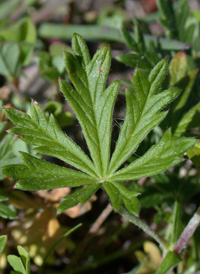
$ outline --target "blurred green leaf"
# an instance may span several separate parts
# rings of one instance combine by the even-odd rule
[[[173,214],[173,219],[171,231],[172,231],[171,236],[171,243],[174,244],[176,243],[178,239],[181,234],[183,229],[183,225],[181,219],[181,206],[180,201],[176,200],[174,205]]]
[[[144,56],[142,56],[138,54],[121,54],[123,55],[119,55],[116,59],[122,63],[123,63],[131,67],[135,67],[134,68],[138,66],[139,68],[146,69],[151,69],[151,66],[147,60],[145,60]]]
[[[182,117],[174,131],[174,136],[179,137],[188,130],[194,127],[199,126],[200,110],[200,103],[199,103],[192,108]]]
[[[6,42],[0,45],[0,74],[1,74],[6,77],[10,80],[12,80],[19,75],[19,74],[21,67],[20,60],[20,56],[21,54],[19,45],[16,43],[10,42]]]
[[[2,254],[6,245],[7,241],[7,236],[3,235],[1,236],[0,237],[0,256]]]
[[[193,148],[188,151],[187,154],[187,155],[193,163],[197,168],[200,168],[200,141],[198,141]]]
[[[67,45],[63,43],[59,42],[54,42],[56,43],[52,43],[49,47],[49,54],[53,57],[57,56],[61,56],[62,58],[63,54],[63,50],[66,50],[64,51],[69,50],[70,52],[70,50],[72,51],[70,47]]]
[[[14,273],[12,270],[11,273],[20,274],[30,274],[30,257],[28,253],[26,251],[22,246],[19,246],[17,247],[20,257],[18,257],[14,255],[8,255],[7,258],[9,263],[14,270]]]
[[[166,274],[167,271],[171,268],[177,265],[181,260],[174,252],[169,251],[161,264],[159,268],[156,272],[155,274]]]
[[[15,11],[19,4],[20,4],[21,0],[10,1],[4,0],[6,1],[1,1],[0,6],[0,20],[1,20],[10,16],[13,12],[14,11]]]
[[[17,217],[16,209],[11,205],[8,205],[8,206],[4,204],[0,203],[0,215],[2,218],[11,219],[16,219]]]
[[[141,269],[142,269],[143,265],[144,264],[141,264],[136,267],[133,267],[135,268],[130,271],[122,274],[139,274]]]
[[[99,40],[99,39],[103,40],[119,42],[123,43],[125,42],[119,30],[115,28],[98,26],[99,25],[71,25],[69,24],[65,26],[61,24],[46,23],[42,23],[38,30],[38,35],[42,38],[57,38],[67,40],[71,40],[73,33],[79,33],[85,40],[90,41]],[[172,40],[165,38],[160,38],[159,41],[162,49],[171,50],[186,50],[190,49],[190,45],[184,43],[177,40]],[[157,37],[152,36],[148,35],[145,35],[145,40],[153,41],[153,42],[157,43]]]
[[[27,274],[31,273],[30,272],[30,257],[27,251],[21,246],[17,246],[18,251],[21,258],[23,264],[25,268]]]
[[[181,51],[177,53],[171,61],[169,66],[170,82],[170,86],[176,84],[174,83],[178,83],[186,74],[187,72],[188,61],[187,63],[187,56],[184,51]]]
[[[4,30],[0,31],[0,37],[3,41],[6,40],[16,42],[25,42],[30,44],[34,44],[36,40],[36,29],[33,23],[32,23],[30,19],[25,19],[27,18],[19,20],[17,22],[8,27]]]
[[[123,26],[124,22],[128,20],[127,19],[125,12],[121,9],[117,8],[114,6],[107,6],[101,10],[98,15],[97,24],[103,26],[113,27],[119,29]]]
[[[166,36],[169,38],[177,38],[178,36],[177,24],[174,9],[171,0],[157,0],[157,5],[160,13],[160,17],[159,20],[163,27],[166,31]]]

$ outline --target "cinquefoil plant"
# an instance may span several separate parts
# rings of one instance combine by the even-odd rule
[[[62,167],[34,157],[26,153],[21,154],[25,164],[9,165],[3,168],[3,174],[20,180],[16,184],[17,189],[30,190],[49,189],[63,187],[78,187],[87,185],[65,198],[58,208],[59,213],[77,204],[86,202],[99,188],[103,188],[107,193],[114,209],[125,215],[131,213],[134,217],[139,211],[138,193],[130,190],[124,186],[125,182],[139,179],[145,176],[150,176],[164,171],[182,161],[182,154],[194,145],[195,141],[193,138],[174,138],[169,128],[157,145],[151,147],[144,155],[128,165],[123,165],[134,152],[149,132],[166,117],[168,111],[161,111],[180,94],[180,89],[173,87],[161,92],[161,85],[167,73],[167,61],[164,59],[155,66],[147,78],[145,73],[137,67],[134,74],[134,94],[132,90],[126,90],[126,101],[127,107],[125,119],[116,144],[114,152],[110,155],[112,124],[112,116],[115,102],[119,88],[120,82],[115,81],[105,89],[107,79],[110,67],[111,57],[110,47],[106,46],[98,50],[91,60],[85,41],[78,34],[74,34],[72,41],[73,54],[69,52],[63,52],[68,75],[73,85],[63,80],[59,79],[60,88],[74,111],[80,123],[90,153],[91,159],[60,129],[53,115],[47,118],[37,102],[33,101],[31,105],[31,116],[11,108],[4,108],[5,113],[15,126],[8,132],[20,137],[25,142],[34,145],[37,152],[61,159],[78,170]]]

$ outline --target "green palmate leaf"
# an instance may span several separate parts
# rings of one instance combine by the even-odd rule
[[[81,172],[77,171],[67,168],[58,166],[45,161],[43,161],[30,155],[26,153],[21,153],[23,159],[26,165],[21,164],[19,165],[10,165],[2,168],[3,173],[10,177],[21,179],[16,183],[16,188],[28,190],[50,189],[54,188],[63,187],[75,187],[88,184],[94,183],[97,181],[90,176]]]
[[[93,175],[94,173],[94,167],[92,163],[89,159],[83,152],[67,135],[63,133],[55,119],[52,114],[48,119],[45,115],[38,104],[34,100],[31,105],[31,116],[22,112],[15,110],[11,108],[4,108],[4,111],[7,116],[16,127],[12,128],[9,132],[10,133],[18,136],[25,142],[36,146],[35,150],[41,153],[56,157],[66,162],[83,171]]]
[[[166,272],[172,268],[172,267],[177,265],[181,260],[176,254],[170,251],[169,251],[166,256],[162,263],[161,264],[159,268],[156,272],[155,274],[166,274]]]
[[[116,172],[111,178],[116,181],[127,180],[135,180],[147,176],[151,176],[164,171],[170,167],[182,161],[182,154],[195,144],[195,140],[192,138],[182,138],[176,139],[178,138],[173,137],[169,129],[164,135],[160,141],[156,146],[152,146],[144,155],[130,164],[126,167]]]
[[[114,105],[119,87],[119,81],[113,82],[104,92],[107,77],[109,72],[111,56],[110,49],[109,47],[105,47],[97,51],[92,60],[88,64],[89,58],[88,49],[86,53],[86,46],[81,38],[82,43],[79,42],[79,49],[77,45],[80,40],[80,36],[75,35],[75,42],[73,43],[75,56],[68,52],[64,54],[65,61],[69,77],[73,84],[74,88],[66,82],[61,80],[60,82],[60,86],[66,98],[71,105],[81,125],[89,149],[96,168],[98,170],[98,174],[104,175],[106,174],[110,156],[110,147],[112,123],[112,114]],[[80,58],[82,59],[80,63]]]
[[[76,191],[76,192],[72,194],[65,197],[64,196],[64,201],[60,204],[58,208],[58,212],[60,213],[67,209],[77,205],[79,203],[84,203],[98,190],[101,186],[101,184],[93,184],[89,186],[88,186]]]
[[[126,94],[127,102],[127,107],[125,121],[121,130],[116,146],[116,148],[112,156],[109,170],[111,174],[118,169],[122,163],[128,159],[145,137],[149,131],[161,122],[165,117],[167,113],[165,112],[160,112],[161,110],[178,96],[180,92],[177,88],[171,88],[159,94],[155,95],[164,78],[166,74],[167,67],[166,60],[162,60],[152,71],[149,76],[148,80],[145,75],[141,70],[137,69],[134,75],[134,84],[135,94],[128,90]]]
[[[59,166],[34,157],[26,153],[20,153],[25,164],[9,165],[2,168],[3,173],[8,176],[19,179],[16,185],[18,189],[31,190],[48,189],[60,187],[70,187],[87,186],[66,197],[59,207],[60,212],[80,202],[85,202],[100,187],[104,187],[115,210],[125,208],[137,215],[139,211],[138,193],[129,190],[119,181],[139,179],[144,176],[150,176],[162,172],[181,161],[181,155],[194,145],[195,141],[190,138],[182,138],[176,139],[168,130],[158,144],[149,149],[143,156],[122,169],[118,170],[136,150],[147,134],[165,118],[167,111],[161,111],[179,95],[180,90],[174,87],[162,91],[162,84],[167,72],[167,63],[165,59],[159,62],[149,74],[148,79],[142,70],[136,69],[133,79],[134,87],[126,92],[127,109],[125,120],[112,156],[110,156],[110,151],[112,127],[112,117],[114,105],[119,88],[119,81],[115,81],[106,88],[106,82],[109,71],[111,58],[110,48],[106,46],[98,50],[91,60],[85,41],[78,34],[74,34],[72,44],[73,52],[64,52],[65,63],[71,84],[63,80],[59,80],[60,87],[68,102],[72,107],[80,123],[90,153],[91,159],[66,135],[62,132],[53,115],[45,115],[38,104],[34,101],[32,102],[30,116],[17,110],[5,108],[4,112],[15,126],[8,132],[16,135],[24,141],[35,146],[37,152],[58,158],[78,169],[79,171]],[[140,47],[144,47],[139,33],[137,40],[140,40]]]
[[[115,210],[117,210],[123,205],[131,212],[135,214],[138,214],[139,212],[139,202],[137,198],[136,197],[141,193],[136,193],[138,192],[128,190],[127,188],[120,184],[115,182],[105,182],[104,185],[104,187],[111,200],[112,205]]]
[[[7,236],[3,235],[1,236],[0,237],[0,256],[2,254],[6,245],[7,241]]]

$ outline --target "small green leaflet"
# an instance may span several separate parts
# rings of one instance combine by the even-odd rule
[[[110,198],[112,205],[115,210],[117,210],[123,205],[131,212],[137,215],[138,215],[139,211],[139,202],[137,198],[136,197],[141,193],[137,193],[133,191],[128,190],[127,188],[120,184],[115,182],[105,182],[104,185],[104,187],[107,193]]]
[[[64,59],[67,71],[72,84],[64,80],[59,79],[60,88],[77,117],[80,123],[90,154],[90,158],[61,130],[53,115],[46,116],[36,101],[32,101],[30,116],[17,110],[5,108],[4,112],[15,126],[9,130],[10,134],[16,135],[26,143],[34,145],[37,152],[57,158],[76,168],[77,170],[56,165],[34,157],[26,153],[20,153],[25,164],[15,165],[9,165],[2,168],[3,174],[20,180],[16,183],[16,188],[27,190],[49,189],[61,187],[75,187],[86,186],[65,197],[57,210],[60,212],[80,202],[86,202],[100,187],[105,189],[115,210],[124,206],[131,212],[137,215],[139,211],[139,202],[137,197],[139,194],[127,189],[123,184],[128,180],[135,180],[147,176],[151,176],[164,171],[181,161],[181,156],[196,143],[193,138],[175,138],[168,129],[158,144],[150,148],[144,155],[127,166],[120,168],[136,150],[147,134],[165,118],[168,112],[162,110],[173,101],[179,94],[180,90],[174,87],[162,91],[161,86],[167,73],[167,62],[164,58],[155,66],[148,76],[141,69],[136,69],[133,77],[134,89],[126,90],[126,101],[127,105],[126,116],[114,152],[110,156],[110,149],[112,133],[112,119],[114,106],[119,88],[119,81],[114,81],[107,88],[106,84],[111,62],[111,52],[109,47],[105,46],[98,50],[91,60],[91,58],[86,44],[79,34],[74,34],[72,41],[72,52],[64,52]],[[138,37],[141,49],[144,45],[139,33]]]
[[[10,273],[23,274],[30,274],[30,257],[26,250],[21,246],[17,246],[17,247],[20,257],[13,255],[8,255],[7,259],[8,259],[9,264],[11,265],[14,270],[14,273],[13,271]]]
[[[65,210],[72,207],[76,206],[79,202],[81,203],[85,203],[101,186],[101,184],[93,184],[91,185],[86,187],[76,191],[76,192],[68,196],[64,197],[64,201],[59,205],[58,209],[58,213],[60,213]]]

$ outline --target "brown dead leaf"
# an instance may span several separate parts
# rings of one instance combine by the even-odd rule
[[[40,198],[35,196],[31,197],[24,192],[16,190],[13,190],[10,194],[9,201],[13,206],[19,209],[37,209],[44,208],[45,206],[43,201],[44,200]]]
[[[24,216],[12,222],[10,225],[3,233],[7,234],[9,233],[15,245],[23,245],[30,254],[31,258],[33,258],[35,264],[41,265],[44,257],[49,250],[56,241],[61,238],[66,231],[66,228],[62,227],[56,217],[56,211],[54,207],[47,207],[45,208],[39,210],[41,211],[31,210],[27,210]],[[56,246],[55,250],[60,256],[68,249],[74,249],[74,245],[72,241],[68,238],[63,240]],[[53,253],[52,253],[49,259],[48,263],[55,263]]]
[[[1,87],[0,90],[0,98],[4,100],[5,102],[7,100],[11,91],[10,87],[5,85],[6,86]]]
[[[64,211],[63,213],[70,217],[71,218],[76,218],[84,214],[92,209],[92,203],[97,199],[96,195],[93,195],[87,202],[83,204],[79,203],[78,205],[73,207],[69,209]]]
[[[70,190],[70,188],[66,187],[68,188],[61,188],[50,190],[51,191],[45,190],[41,190],[36,192],[38,196],[39,196],[45,199],[46,200],[53,202],[57,202],[64,196],[68,194],[69,194]]]

